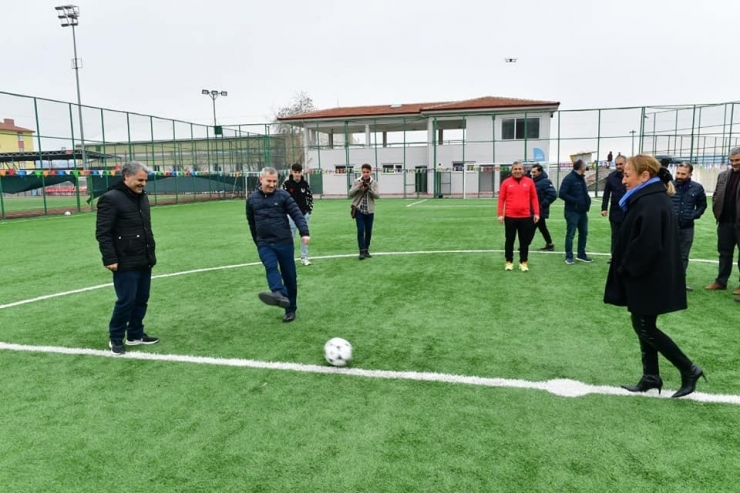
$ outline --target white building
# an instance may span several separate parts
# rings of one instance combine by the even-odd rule
[[[346,193],[347,174],[354,175],[363,163],[369,163],[379,172],[383,195],[404,195],[410,189],[426,193],[459,195],[467,185],[480,189],[480,183],[465,183],[478,178],[479,172],[463,179],[464,171],[479,171],[482,167],[493,172],[494,163],[510,163],[515,160],[549,162],[550,123],[553,113],[559,108],[559,102],[492,97],[482,97],[463,101],[334,108],[281,118],[280,122],[304,128],[302,142],[306,168],[310,173],[319,170],[324,174],[323,186],[325,195],[341,195]],[[414,178],[410,181],[405,175],[413,172]],[[391,179],[392,174],[403,175]]]

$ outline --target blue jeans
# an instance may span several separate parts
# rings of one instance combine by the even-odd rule
[[[291,305],[284,310],[287,312],[295,312],[297,308],[297,280],[296,267],[294,257],[294,246],[292,242],[290,243],[262,245],[258,246],[258,253],[261,261],[265,268],[268,285],[271,291],[277,291],[288,297]]]
[[[140,339],[144,332],[143,320],[146,314],[150,294],[151,278],[151,269],[139,271],[133,271],[113,272],[113,281],[117,299],[109,325],[110,340],[122,341],[128,332],[128,339]]]
[[[308,258],[308,245],[304,244],[300,242],[301,259]],[[297,227],[292,219],[288,214],[288,218],[291,230],[291,237],[295,237],[296,231],[297,231]],[[307,225],[309,224],[310,212],[303,215]]]
[[[586,247],[588,232],[588,216],[586,212],[579,212],[565,211],[564,215],[566,222],[565,254],[567,258],[573,259],[573,240],[577,229],[578,232],[577,256],[581,257],[586,257]]]
[[[370,214],[363,214],[358,209],[356,213],[357,238],[359,250],[369,250],[369,246],[371,241],[374,217],[374,213]]]

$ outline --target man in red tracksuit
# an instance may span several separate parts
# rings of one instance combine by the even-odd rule
[[[523,175],[523,166],[521,161],[515,161],[512,166],[512,175],[502,182],[499,193],[498,210],[498,221],[505,225],[505,256],[506,260],[505,271],[513,271],[513,250],[515,239],[519,236],[520,270],[528,273],[528,257],[529,245],[534,235],[535,225],[539,220],[540,209],[535,185],[532,179]]]

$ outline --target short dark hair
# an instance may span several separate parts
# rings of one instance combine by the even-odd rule
[[[366,164],[362,164],[361,169],[373,170],[370,164],[364,163]]]
[[[300,172],[304,169],[300,163],[294,163],[291,167],[292,172],[293,171]]]
[[[576,170],[580,170],[585,164],[583,160],[581,159],[577,159],[573,164],[573,169]]]
[[[540,172],[544,171],[543,170],[543,167],[538,163],[533,165],[532,166],[532,170],[536,169]]]
[[[679,168],[683,167],[688,168],[689,174],[692,174],[693,172],[693,165],[687,162],[683,162],[678,165]]]
[[[662,158],[660,161],[660,165],[667,168],[670,164],[671,160],[667,158]]]

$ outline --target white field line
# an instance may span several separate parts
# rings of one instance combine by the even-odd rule
[[[110,287],[114,284],[108,283],[68,291],[60,292],[28,299],[13,302],[0,305],[0,310],[44,300]],[[450,254],[503,253],[503,250],[493,249],[474,249],[470,250],[447,250],[425,251],[393,252],[374,252],[373,255],[383,256],[402,255]],[[152,276],[152,279],[166,278],[199,273],[261,265],[260,261],[250,263],[238,264],[197,269],[191,270]],[[341,254],[337,255],[312,256],[312,259],[330,259],[355,257],[357,254]],[[534,250],[529,253],[538,254],[552,255],[556,254],[563,255],[564,252],[552,251],[554,252],[541,252]],[[698,259],[690,259],[691,262],[712,263],[717,264],[718,260]],[[592,256],[609,256],[609,253],[589,252]]]
[[[423,203],[429,200],[430,199],[425,199],[406,205],[407,208],[419,204]]]
[[[669,398],[673,392],[669,390],[660,395],[652,391],[644,394],[632,393],[617,387],[591,385],[568,379],[556,379],[538,382],[517,379],[491,378],[428,372],[371,370],[356,368],[340,368],[325,366],[278,362],[271,362],[234,358],[225,359],[221,358],[165,354],[131,351],[121,356],[113,355],[110,351],[82,348],[73,348],[49,346],[33,346],[0,342],[0,350],[70,355],[106,357],[124,360],[128,359],[171,362],[288,371],[319,374],[329,374],[393,380],[407,380],[493,387],[542,390],[561,397],[582,397],[590,394],[611,395],[625,397]],[[740,396],[696,392],[686,397],[682,398],[699,402],[740,405]]]

